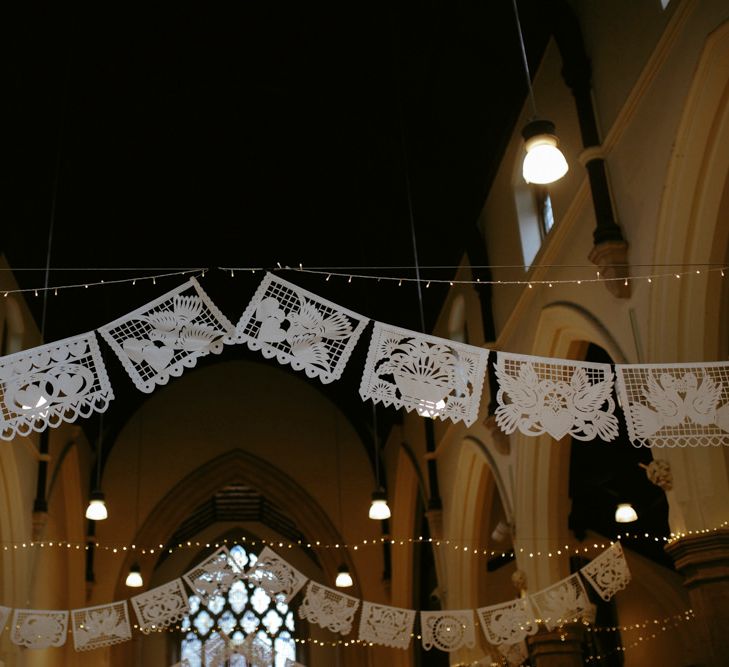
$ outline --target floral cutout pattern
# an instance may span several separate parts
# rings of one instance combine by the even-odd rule
[[[104,605],[72,610],[72,623],[75,651],[81,651],[90,650],[112,645],[131,640],[131,629],[126,602],[121,601]]]
[[[422,642],[424,650],[429,650],[434,646],[444,652],[452,652],[464,647],[473,648],[476,643],[473,610],[459,610],[455,611],[420,611],[421,623]]]
[[[416,613],[415,611],[383,605],[379,605],[364,601],[360,618],[359,633],[360,640],[394,648],[407,649],[410,644]]]
[[[509,645],[521,642],[528,636],[536,634],[539,625],[535,620],[535,616],[528,599],[525,598],[477,609],[477,613],[484,633],[489,643],[497,646],[502,644]]]
[[[16,609],[13,615],[11,631],[11,640],[13,644],[35,649],[64,646],[66,640],[69,612],[57,610],[46,610]]]
[[[272,550],[267,547],[262,550],[253,566],[247,570],[245,577],[248,581],[255,584],[264,590],[270,596],[285,603],[289,603],[307,581],[306,577]]]
[[[540,619],[546,626],[550,630],[565,623],[580,620],[587,614],[591,613],[591,605],[588,599],[587,593],[578,574],[574,574],[529,597],[539,615]]]
[[[18,435],[25,436],[35,431],[39,432],[48,427],[59,427],[62,423],[75,421],[79,416],[86,417],[95,412],[104,412],[114,397],[94,332],[81,335],[13,354],[0,358],[0,438],[10,440]]]
[[[131,598],[131,602],[138,620],[139,628],[145,634],[165,627],[182,619],[189,611],[189,603],[187,594],[180,579],[174,580]]]
[[[242,577],[243,573],[241,569],[230,554],[226,547],[221,547],[201,563],[183,575],[183,579],[205,604],[210,597],[227,592],[232,585],[234,581]]]
[[[620,590],[624,589],[631,580],[631,574],[620,542],[615,542],[612,546],[600,554],[580,570],[583,576],[587,579],[603,600],[609,600]]]
[[[198,359],[211,353],[220,354],[224,345],[233,343],[233,326],[208,297],[194,277],[187,282],[132,312],[100,328],[99,331],[115,353],[137,388],[146,393],[151,393],[157,385],[165,385],[171,377],[179,377],[185,369],[194,367]]]
[[[423,416],[461,421],[470,426],[477,420],[488,356],[488,350],[375,322],[359,393],[363,400],[371,399],[375,402],[416,411]]]
[[[616,365],[618,395],[625,414],[630,439],[635,446],[659,447],[729,445],[729,362],[714,362],[703,364],[678,364]]]
[[[618,421],[614,413],[615,404],[612,397],[613,373],[609,364],[552,359],[498,352],[495,370],[499,383],[497,395],[498,406],[495,413],[496,421],[504,433],[510,434],[518,430],[525,435],[536,436],[547,433],[557,440],[569,435],[580,440],[591,440],[597,438],[607,441],[613,440],[618,434]]]
[[[304,370],[309,378],[318,377],[322,383],[329,383],[340,378],[353,349],[369,320],[322,298],[268,272],[236,326],[236,338],[238,342],[245,342],[250,350],[260,350],[266,359],[275,358],[282,364],[289,364],[297,371]]]
[[[351,631],[354,616],[360,604],[360,600],[317,583],[310,580],[307,586],[305,597],[298,611],[300,618],[307,620],[331,631],[345,635]]]

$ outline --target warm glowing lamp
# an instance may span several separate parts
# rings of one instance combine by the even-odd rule
[[[525,127],[522,132],[525,142],[526,155],[523,164],[523,177],[527,183],[544,184],[551,183],[563,177],[568,172],[568,163],[559,148],[559,142],[555,132],[555,125],[551,121],[540,119],[530,121]]]
[[[380,487],[379,489],[372,493],[372,499],[369,511],[369,518],[375,520],[383,520],[391,518],[391,512],[387,502],[387,497],[384,489]]]
[[[108,514],[105,502],[105,497],[103,492],[99,490],[96,490],[91,493],[89,503],[85,513],[85,517],[90,520],[99,521],[104,520],[108,518]]]
[[[338,573],[335,582],[336,587],[343,588],[353,587],[353,580],[346,565],[341,565],[338,569]]]
[[[125,583],[127,587],[138,588],[143,586],[143,580],[140,569],[139,565],[135,563],[131,567],[128,575],[126,579]]]
[[[619,523],[628,523],[636,521],[638,518],[636,511],[630,503],[619,503],[615,513],[615,521]]]

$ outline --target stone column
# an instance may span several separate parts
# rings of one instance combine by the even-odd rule
[[[552,631],[543,630],[528,638],[528,643],[532,667],[582,667],[584,663],[582,646],[584,627],[578,624],[569,624]]]
[[[724,667],[729,664],[729,528],[683,537],[667,545],[666,552],[673,558],[676,568],[684,577],[684,584],[688,590],[691,605],[696,617],[693,633],[697,658],[701,667]]]

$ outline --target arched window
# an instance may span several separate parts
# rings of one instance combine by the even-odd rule
[[[217,595],[211,598],[205,606],[197,595],[189,596],[190,614],[184,618],[181,625],[183,632],[180,655],[181,661],[191,667],[204,667],[204,655],[205,643],[216,637],[218,629],[222,631],[236,644],[242,644],[249,635],[254,634],[262,641],[272,647],[275,658],[272,667],[284,667],[287,659],[296,660],[295,626],[294,615],[286,603],[278,602],[270,597],[260,588],[238,579],[225,595]],[[229,550],[241,569],[247,569],[257,561],[257,555],[236,544]],[[231,667],[248,667],[243,655],[233,655],[227,665]]]

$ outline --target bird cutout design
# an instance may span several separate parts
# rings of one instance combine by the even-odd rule
[[[700,381],[694,372],[686,372],[680,378],[664,372],[657,378],[653,372],[647,374],[646,384],[643,388],[642,395],[649,405],[641,403],[633,403],[628,407],[637,437],[651,437],[666,427],[676,427],[688,421],[703,426],[715,425],[725,431],[729,431],[729,402],[718,408],[724,386],[704,373]]]
[[[74,645],[76,650],[89,650],[122,642],[131,638],[131,630],[126,610],[126,604],[122,602],[99,607],[77,610],[73,610],[74,626]]]
[[[499,384],[497,399],[499,405],[495,413],[496,422],[507,435],[518,430],[527,435],[540,435],[545,432],[558,440],[569,434],[578,439],[589,440],[598,437],[606,441],[613,440],[618,434],[618,421],[613,413],[614,403],[612,398],[613,378],[612,370],[606,365],[600,365],[603,379],[591,382],[586,369],[571,362],[550,365],[558,367],[575,368],[567,381],[539,376],[532,361],[522,360],[515,376],[507,371],[506,362],[520,357],[500,353],[495,369]],[[533,358],[544,366],[540,359]]]

